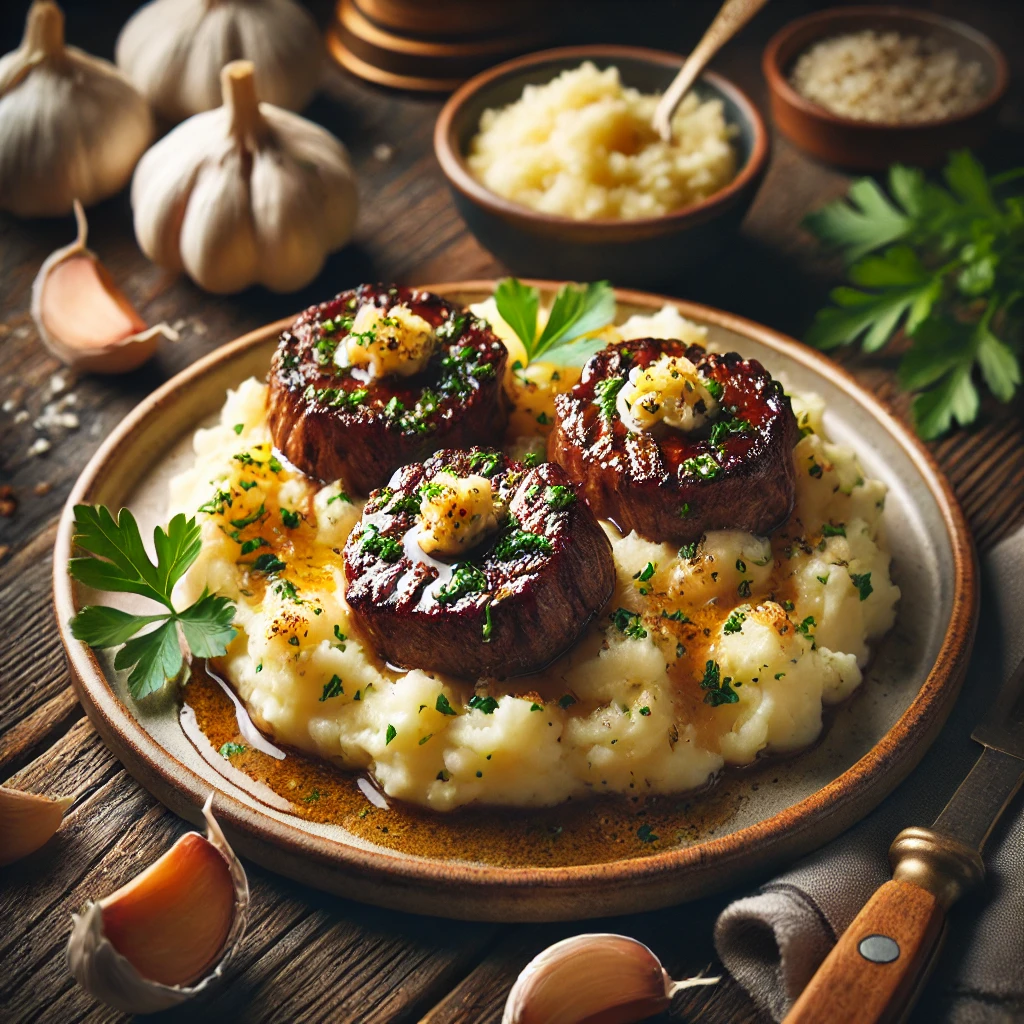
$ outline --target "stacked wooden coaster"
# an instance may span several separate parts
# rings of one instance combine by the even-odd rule
[[[543,16],[541,0],[518,0],[513,4],[498,0],[339,0],[327,37],[329,50],[334,59],[348,70],[364,79],[391,87],[421,91],[450,91],[475,73],[516,54],[540,47],[551,38],[555,23],[550,5]]]

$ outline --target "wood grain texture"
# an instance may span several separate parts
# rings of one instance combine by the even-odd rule
[[[847,929],[785,1018],[784,1024],[816,1024],[826,1020],[833,1024],[889,1024],[900,1019],[906,1004],[919,979],[927,970],[940,938],[946,916],[936,895],[909,882],[888,881],[879,888]],[[881,939],[897,943],[896,956],[888,962],[873,962],[860,953],[861,942]]]
[[[19,507],[0,527],[0,630],[0,776],[22,788],[77,797],[64,826],[40,854],[0,877],[4,970],[0,972],[0,1018],[6,1021],[124,1021],[77,990],[62,962],[71,909],[111,889],[161,853],[187,826],[159,806],[128,777],[69,703],[65,665],[50,618],[50,552],[55,519],[75,478],[101,441],[125,413],[164,380],[221,343],[361,280],[424,281],[493,276],[502,269],[466,232],[446,193],[429,141],[440,100],[389,93],[335,72],[307,114],[337,134],[350,148],[361,188],[361,213],[354,244],[332,258],[316,281],[297,295],[277,296],[255,289],[237,296],[213,297],[145,262],[133,241],[129,201],[124,193],[90,210],[90,243],[150,323],[163,319],[180,329],[181,343],[164,346],[153,363],[121,379],[73,378],[42,350],[27,311],[31,282],[46,255],[73,237],[71,217],[25,223],[0,215],[0,398],[13,410],[0,412],[0,484],[13,486]],[[252,869],[254,915],[229,985],[208,1004],[165,1015],[169,1020],[279,1020],[497,1022],[511,978],[536,950],[566,933],[564,928],[494,928],[432,921],[356,906]],[[797,225],[805,212],[844,192],[851,179],[839,171],[816,164],[777,138],[765,182],[737,240],[719,261],[677,283],[674,294],[734,311],[800,337],[841,271]],[[979,547],[986,549],[1024,520],[1024,424],[1020,402],[1009,408],[988,400],[978,426],[931,445],[967,512]],[[593,0],[562,32],[563,42],[611,41],[689,51],[712,18],[719,0],[639,0],[623,20],[620,0]],[[1002,42],[1015,78],[1000,134],[981,156],[996,170],[1024,162],[1024,5],[985,0],[960,9],[939,0],[924,5],[964,18]],[[714,964],[711,924],[732,893],[660,914],[588,924],[576,930],[614,928],[647,940],[677,978]],[[712,63],[767,109],[759,64],[764,42],[784,23],[814,6],[810,0],[774,0]],[[768,1022],[736,985],[728,980],[714,990],[696,989],[662,1018],[711,1024]],[[68,40],[106,57],[137,0],[113,0],[99,7],[67,0]],[[844,364],[901,417],[908,403],[895,385],[895,355],[840,354]],[[73,393],[79,429],[46,431],[32,425],[48,403]],[[0,53],[12,49],[20,36],[25,4],[0,4]],[[53,442],[48,455],[30,458],[27,448],[41,435]],[[332,3],[316,0],[310,4],[325,23]],[[387,160],[373,155],[382,143],[392,148]]]

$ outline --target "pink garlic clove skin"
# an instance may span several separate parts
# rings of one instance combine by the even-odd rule
[[[106,269],[86,246],[88,228],[83,209],[76,199],[74,206],[78,232],[75,242],[52,253],[42,266],[33,285],[32,314],[44,345],[65,364],[79,371],[107,374],[127,373],[139,367],[155,354],[159,336],[177,340],[178,334],[164,324],[149,328]]]

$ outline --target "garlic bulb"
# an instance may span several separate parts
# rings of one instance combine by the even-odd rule
[[[71,797],[51,798],[0,786],[0,866],[6,866],[38,850],[54,835],[61,823],[64,814],[72,801]]]
[[[251,63],[237,60],[222,69],[223,107],[191,117],[154,145],[139,162],[131,188],[136,238],[143,252],[153,261],[171,270],[184,270],[201,288],[214,293],[232,293],[258,282],[279,293],[295,290],[310,282],[321,269],[327,254],[341,247],[352,235],[357,207],[355,180],[345,147],[327,131],[293,113],[257,100]]]
[[[64,44],[64,16],[59,6],[51,0],[37,0],[28,11],[25,34],[20,47],[0,60],[0,208],[21,216],[52,216],[70,213],[75,197],[88,206],[120,190],[127,182],[138,159],[150,143],[155,129],[147,102],[112,64]]]
[[[224,65],[236,59],[248,59],[255,64],[257,93],[263,100],[294,111],[306,106],[319,85],[324,48],[316,23],[305,9],[293,0],[154,0],[138,10],[127,22],[116,43],[116,63],[162,116],[175,122],[219,105],[221,93],[219,74]]]
[[[696,978],[674,983],[651,950],[640,942],[623,935],[596,933],[575,936],[552,945],[535,957],[521,972],[509,994],[501,1024],[577,1024],[599,1020],[604,1024],[629,1024],[667,1010],[675,993],[687,988],[718,983],[719,978]]]
[[[44,345],[65,364],[80,370],[99,373],[124,373],[137,368],[155,353],[158,337],[178,340],[178,334],[164,323],[149,328],[97,258],[86,246],[88,225],[81,204],[75,199],[74,208],[77,225],[77,237],[75,241],[51,254],[43,264],[33,284],[31,311]]]
[[[85,990],[111,1007],[129,1013],[151,1013],[179,1004],[206,989],[222,974],[244,931],[249,895],[246,875],[211,813],[212,793],[202,810],[207,822],[207,837],[191,832],[181,837],[170,850],[130,882],[105,899],[87,904],[81,915],[73,915],[73,930],[66,950],[70,972]]]

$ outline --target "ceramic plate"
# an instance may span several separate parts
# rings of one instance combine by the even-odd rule
[[[165,384],[131,413],[108,438],[77,481],[62,518],[55,551],[56,612],[78,697],[105,742],[136,778],[173,811],[196,824],[209,790],[216,791],[214,808],[231,842],[243,856],[287,876],[364,902],[442,916],[499,921],[572,919],[646,910],[677,903],[768,871],[833,839],[879,803],[914,767],[943,724],[963,679],[976,624],[976,569],[969,533],[947,483],[917,439],[844,372],[822,356],[770,329],[708,307],[633,291],[618,291],[620,318],[673,303],[684,316],[708,326],[710,343],[760,360],[792,388],[818,392],[827,402],[826,426],[835,441],[855,447],[867,475],[883,480],[890,489],[884,516],[893,558],[893,578],[903,591],[896,625],[879,646],[857,695],[834,712],[819,744],[798,756],[728,775],[706,796],[691,797],[662,808],[662,841],[647,847],[635,841],[624,847],[620,828],[602,837],[602,823],[616,820],[609,801],[596,799],[574,815],[572,828],[551,827],[551,812],[524,812],[517,818],[531,842],[499,851],[470,814],[446,818],[439,827],[458,842],[429,841],[435,830],[429,814],[385,843],[330,822],[318,822],[262,799],[215,768],[183,733],[174,697],[138,705],[126,698],[123,683],[109,663],[72,638],[66,624],[77,608],[95,598],[67,575],[74,505],[81,502],[132,507],[146,533],[164,518],[168,478],[189,462],[192,431],[217,415],[228,389],[251,375],[264,376],[283,320],[227,344]],[[426,286],[459,304],[477,301],[492,293],[493,281]]]

